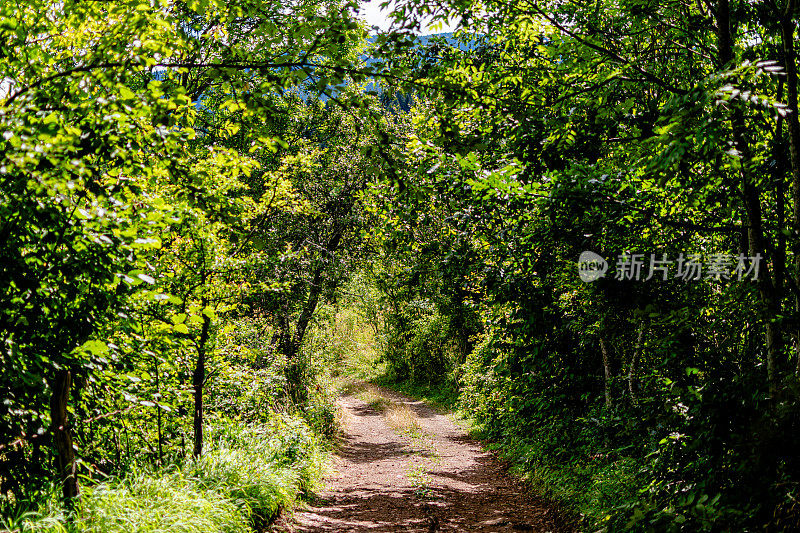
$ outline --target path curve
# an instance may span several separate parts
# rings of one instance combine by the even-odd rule
[[[553,507],[527,493],[521,483],[508,474],[499,462],[446,416],[433,410],[423,403],[384,389],[370,386],[372,391],[389,400],[388,404],[415,417],[410,427],[404,427],[373,402],[369,403],[356,396],[345,396],[339,399],[344,428],[343,440],[334,462],[334,472],[326,478],[317,499],[274,525],[271,531],[301,533],[334,532],[417,532],[454,531],[465,532],[514,531],[561,532],[574,531],[561,520]]]

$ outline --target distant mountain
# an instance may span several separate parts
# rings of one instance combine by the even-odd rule
[[[467,43],[456,38],[452,32],[446,32],[444,33],[414,36],[416,43],[416,47],[419,51],[421,60],[424,56],[424,48],[440,46],[456,48],[462,51],[466,51],[474,48],[477,44],[477,40]],[[378,92],[385,107],[391,107],[397,105],[401,110],[406,111],[410,108],[413,99],[411,94],[396,94],[391,98],[384,99],[380,86],[376,82],[371,82],[366,86],[366,90]],[[375,67],[380,65],[380,59],[372,57],[364,56],[365,63],[369,67]],[[372,36],[367,40],[372,44],[376,42],[378,36]]]

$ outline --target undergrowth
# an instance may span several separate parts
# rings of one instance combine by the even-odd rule
[[[385,374],[373,380],[375,384],[385,386],[399,392],[421,400],[432,407],[436,409],[448,411],[454,411],[458,410],[458,390],[448,382],[437,384],[421,383],[410,380],[397,381]]]
[[[568,510],[583,524],[591,527],[608,526],[614,516],[608,512],[638,498],[638,490],[642,484],[638,476],[642,465],[631,457],[615,457],[599,454],[594,455],[588,454],[581,458],[578,453],[568,460],[558,460],[552,452],[552,443],[546,438],[521,438],[517,436],[490,436],[489,429],[479,424],[476,431],[489,441],[488,448],[498,453],[500,457],[510,462],[510,471],[528,483],[532,491],[556,503],[560,508]]]
[[[310,490],[322,470],[325,456],[322,446],[307,424],[301,418],[285,415],[273,415],[269,424],[250,425],[224,424],[211,428],[208,449],[200,459],[187,459],[183,466],[163,470],[132,472],[121,478],[86,486],[70,521],[65,515],[54,492],[50,500],[42,502],[40,508],[7,520],[3,527],[13,532],[84,532],[155,533],[160,532],[197,533],[238,533],[260,528],[271,520],[282,508],[291,508],[301,494]]]

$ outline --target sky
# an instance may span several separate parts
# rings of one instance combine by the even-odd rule
[[[362,4],[360,15],[370,26],[377,26],[384,31],[389,28],[391,23],[387,16],[391,11],[391,5],[385,10],[381,10],[380,5],[384,0],[365,0]],[[439,28],[435,28],[428,26],[421,32],[421,35],[425,35],[437,33],[452,32],[455,26],[453,23]]]

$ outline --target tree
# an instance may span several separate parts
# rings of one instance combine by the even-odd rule
[[[477,252],[475,277],[459,283],[465,291],[476,284],[485,290],[479,299],[484,331],[466,361],[464,401],[500,436],[549,444],[539,454],[572,446],[563,455],[580,458],[589,434],[598,441],[588,448],[606,450],[632,442],[653,450],[648,502],[635,505],[635,521],[659,527],[676,515],[700,528],[709,517],[678,503],[682,489],[707,502],[719,491],[729,510],[751,502],[740,486],[759,486],[767,496],[753,505],[753,523],[767,524],[774,509],[786,509],[793,496],[774,480],[795,472],[779,459],[794,439],[796,353],[786,350],[786,332],[796,329],[795,240],[792,154],[794,54],[791,40],[798,16],[793,2],[633,2],[604,1],[587,4],[556,2],[479,3],[453,1],[433,12],[433,18],[461,20],[452,40],[427,46],[419,43],[398,55],[393,34],[382,38],[387,62],[409,78],[404,86],[429,96],[436,107],[427,142],[439,149],[438,164],[426,159],[420,167],[470,193],[455,201],[452,214],[473,209],[485,217],[478,229],[461,233]],[[644,280],[627,279],[617,259],[672,257],[669,278]],[[733,261],[716,279],[707,271],[694,283],[674,278],[690,253]],[[577,280],[574,262],[584,250],[596,251],[612,264],[607,277],[590,285]],[[426,2],[403,2],[395,15],[410,27],[432,13]],[[425,190],[427,179],[408,171],[404,187]],[[758,279],[742,280],[736,275],[759,264]],[[746,437],[752,424],[770,429],[756,437]],[[742,406],[733,418],[723,405],[726,400]],[[659,414],[663,404],[671,405],[675,416]],[[454,161],[462,166],[463,173],[447,173]],[[553,452],[553,465],[568,460]]]
[[[107,364],[105,344],[94,338],[110,320],[120,323],[119,311],[131,293],[156,283],[152,262],[160,243],[179,241],[181,228],[191,227],[188,260],[200,265],[201,286],[218,280],[206,267],[218,268],[217,257],[203,256],[203,250],[236,260],[247,240],[246,224],[234,228],[238,243],[221,228],[230,220],[211,221],[208,229],[196,225],[206,221],[204,195],[212,189],[219,203],[237,205],[235,187],[223,185],[215,189],[210,182],[222,175],[252,168],[253,158],[238,157],[236,150],[203,151],[235,132],[230,113],[249,121],[272,116],[274,95],[300,87],[307,92],[335,92],[346,80],[352,54],[345,51],[362,38],[364,32],[340,4],[292,4],[253,2],[148,2],[126,0],[108,3],[34,2],[17,9],[6,5],[0,13],[3,145],[0,157],[0,194],[2,262],[0,329],[3,340],[3,415],[2,440],[8,450],[2,462],[2,489],[21,493],[24,484],[33,487],[43,453],[38,435],[52,436],[65,498],[78,496],[68,403],[75,380]],[[199,325],[196,397],[201,401],[202,363],[213,315],[206,302],[210,288],[201,287],[198,303],[182,300],[183,305],[199,305]],[[198,118],[205,104],[214,102],[229,113],[219,128],[209,132]],[[275,149],[279,140],[257,137],[247,148]],[[148,298],[169,297],[160,285],[146,292]],[[176,213],[187,218],[184,226],[166,219]],[[221,248],[205,249],[220,240]],[[33,451],[24,447],[32,439]]]

